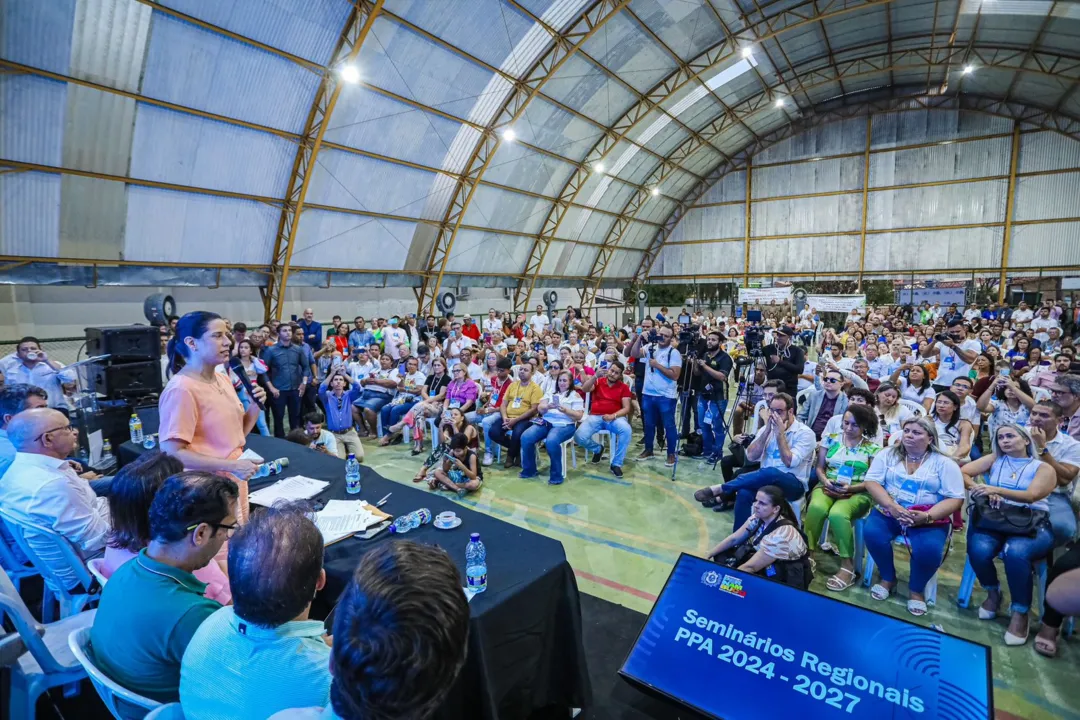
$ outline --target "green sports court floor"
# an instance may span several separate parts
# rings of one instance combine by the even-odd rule
[[[578,468],[570,468],[565,484],[550,487],[546,481],[546,454],[541,448],[541,479],[520,480],[516,468],[508,472],[498,464],[485,469],[485,487],[460,502],[480,511],[561,541],[582,591],[647,614],[680,551],[701,555],[732,530],[732,514],[707,511],[692,499],[695,489],[721,481],[719,471],[696,460],[680,460],[675,482],[660,458],[640,463],[627,459],[623,479],[612,477],[606,463],[588,464],[584,451],[578,448]],[[940,576],[937,606],[919,620],[906,613],[905,551],[896,549],[901,583],[898,594],[883,604],[872,600],[861,583],[840,594],[825,590],[825,579],[839,567],[834,556],[820,555],[812,590],[922,624],[941,624],[946,632],[990,645],[993,655],[995,702],[999,717],[1033,719],[1080,718],[1080,633],[1059,644],[1059,658],[1050,661],[1036,654],[1030,643],[1020,648],[1007,648],[1001,640],[1008,620],[1002,615],[996,622],[978,621],[975,608],[985,597],[977,586],[970,610],[959,609],[955,603],[964,563],[965,542],[959,533]],[[373,440],[365,443],[365,464],[389,479],[408,484],[425,456],[410,457],[407,444],[378,449]],[[635,457],[641,446],[633,446],[628,456]],[[635,427],[635,441],[641,432]]]

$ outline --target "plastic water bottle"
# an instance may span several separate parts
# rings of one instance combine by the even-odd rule
[[[350,453],[347,458],[346,463],[346,491],[350,494],[357,494],[361,491],[360,468],[360,463],[356,460],[355,455]]]
[[[471,590],[478,593],[486,590],[487,586],[486,548],[481,540],[479,533],[472,533],[466,549],[466,569],[467,587]]]
[[[426,508],[422,508],[395,519],[390,528],[390,532],[396,534],[403,534],[421,525],[429,523],[432,518],[430,510]]]
[[[141,445],[143,441],[143,428],[141,420],[136,413],[132,413],[129,423],[130,440],[134,444]]]
[[[108,467],[115,464],[116,460],[112,452],[111,442],[108,440],[104,440],[102,448],[102,453],[100,463],[102,467]]]
[[[266,477],[272,475],[280,474],[284,468],[288,467],[289,462],[287,457],[263,463],[258,466],[254,474],[252,479]]]

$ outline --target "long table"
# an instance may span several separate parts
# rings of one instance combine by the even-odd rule
[[[582,643],[580,601],[575,578],[560,542],[464,507],[444,495],[390,481],[362,465],[362,490],[358,496],[345,494],[344,461],[282,440],[251,434],[246,446],[268,460],[289,457],[289,466],[283,474],[250,482],[252,491],[290,475],[301,475],[331,482],[315,500],[363,499],[372,504],[392,492],[382,510],[396,517],[425,506],[435,515],[451,509],[463,520],[458,528],[443,531],[428,524],[399,537],[385,531],[371,540],[347,539],[325,548],[326,586],[313,602],[312,617],[325,618],[350,579],[362,555],[377,544],[402,538],[443,547],[465,577],[465,549],[471,532],[479,532],[487,550],[488,589],[470,600],[471,619],[467,661],[438,718],[527,718],[534,711],[545,708],[587,707],[592,695]],[[120,462],[124,465],[144,450],[128,442],[120,447]]]

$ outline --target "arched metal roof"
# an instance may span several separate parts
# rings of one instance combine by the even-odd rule
[[[124,223],[119,260],[265,269],[268,275],[267,308],[273,312],[291,273],[344,270],[407,278],[428,305],[440,285],[490,284],[514,287],[519,308],[539,283],[586,286],[586,303],[602,282],[641,280],[675,220],[712,181],[775,138],[840,106],[906,96],[981,104],[1079,137],[1080,2],[1027,0],[315,0],[295,4],[264,0],[101,0],[0,0],[5,28],[0,33],[0,89],[6,98],[0,137],[0,164],[10,170],[122,182],[129,193],[115,213]],[[4,256],[65,257],[63,222],[87,203],[61,187],[58,241],[4,242]],[[150,249],[155,216],[183,225],[169,236],[181,249]],[[20,187],[18,195],[50,202],[52,190]],[[355,66],[360,82],[346,82],[340,70]]]

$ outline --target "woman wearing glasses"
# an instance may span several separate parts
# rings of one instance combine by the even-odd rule
[[[215,313],[196,311],[185,315],[178,321],[175,333],[168,346],[169,365],[173,374],[159,400],[160,423],[159,430],[161,449],[181,460],[185,469],[227,473],[237,480],[239,495],[237,514],[242,523],[247,517],[248,480],[257,469],[257,464],[241,458],[247,434],[254,428],[261,413],[259,404],[253,403],[245,410],[229,378],[216,368],[229,362],[231,341],[223,319]],[[265,392],[256,384],[252,390],[260,404],[265,400]]]

